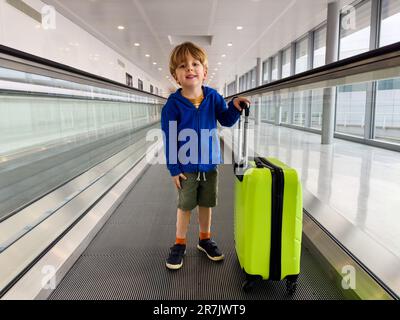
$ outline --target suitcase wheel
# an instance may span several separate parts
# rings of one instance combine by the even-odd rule
[[[286,281],[286,288],[287,292],[289,295],[293,295],[295,292],[297,288],[297,281],[293,281],[288,279]]]
[[[253,275],[247,274],[245,271],[246,278],[244,282],[242,284],[242,288],[245,293],[250,292],[253,288],[256,282],[262,280],[262,277],[257,275]]]
[[[255,283],[255,281],[251,280],[245,280],[242,285],[242,290],[246,293],[250,292],[253,288]]]

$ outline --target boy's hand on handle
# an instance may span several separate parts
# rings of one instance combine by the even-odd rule
[[[240,111],[242,111],[242,107],[240,106],[241,102],[243,102],[247,104],[247,106],[250,106],[250,101],[247,99],[243,97],[236,97],[238,98],[234,98],[233,103],[236,108]]]
[[[181,178],[187,181],[187,177],[181,173],[182,174],[176,175],[178,176],[173,176],[172,178],[177,189],[181,189],[180,177]]]

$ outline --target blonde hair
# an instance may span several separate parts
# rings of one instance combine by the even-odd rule
[[[175,47],[171,53],[169,67],[171,75],[175,78],[175,72],[179,65],[181,63],[185,61],[187,56],[190,55],[195,59],[199,61],[204,67],[207,71],[208,65],[208,60],[206,52],[201,48],[194,44],[190,42],[185,42]]]

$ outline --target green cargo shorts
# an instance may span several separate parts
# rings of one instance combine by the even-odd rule
[[[199,174],[197,173],[183,173],[188,180],[180,179],[182,189],[178,189],[178,208],[184,211],[191,211],[197,206],[209,208],[217,206],[218,178],[218,168],[217,170]]]

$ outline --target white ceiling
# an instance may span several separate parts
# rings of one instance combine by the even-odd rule
[[[209,56],[210,75],[215,72],[214,80],[209,84],[216,88],[222,88],[226,82],[234,80],[236,74],[241,75],[255,66],[257,57],[265,59],[325,20],[328,0],[155,0],[43,0],[49,4],[54,5],[59,12],[95,36],[153,77],[162,80],[166,87],[173,87],[167,78],[169,55],[173,47],[169,41],[168,36],[212,36],[212,45],[203,45]],[[124,25],[126,30],[117,30],[118,25]],[[244,27],[241,31],[235,29],[239,25]],[[134,47],[135,42],[140,43],[140,47]],[[228,41],[233,43],[232,47],[227,46]],[[145,57],[146,53],[151,54],[150,58]],[[225,59],[220,56],[226,54]],[[152,62],[157,62],[156,67]],[[163,70],[159,71],[160,66]]]

